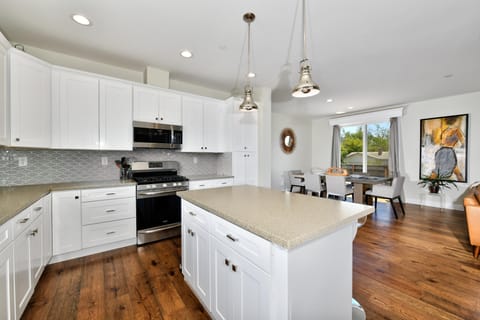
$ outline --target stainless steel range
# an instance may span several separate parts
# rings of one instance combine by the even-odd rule
[[[132,177],[137,183],[137,244],[139,245],[171,237],[180,235],[181,231],[181,200],[176,194],[177,191],[188,190],[188,178],[178,175],[179,163],[175,161],[156,161],[154,162],[136,162],[132,163]]]

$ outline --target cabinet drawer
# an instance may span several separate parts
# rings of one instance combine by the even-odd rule
[[[10,220],[0,226],[0,252],[9,245],[13,239],[13,220]]]
[[[135,238],[136,236],[136,218],[130,218],[116,221],[100,223],[86,226],[82,227],[82,247],[85,248],[92,247],[128,239]]]
[[[212,188],[213,186],[211,185],[209,180],[199,180],[197,181],[190,181],[189,184],[189,190],[194,190]]]
[[[116,199],[123,198],[136,197],[136,190],[135,186],[127,186],[125,187],[104,188],[98,189],[90,189],[82,190],[81,193],[82,202],[96,201],[101,200]]]
[[[232,186],[233,184],[233,178],[226,178],[224,179],[219,179],[213,180],[214,186],[215,187],[223,187]]]
[[[211,214],[204,210],[184,200],[182,200],[182,211],[183,215],[182,217],[182,221],[191,221],[197,224],[202,227],[206,230],[208,231],[209,229],[209,218]]]
[[[21,234],[25,229],[29,227],[32,222],[39,216],[40,216],[45,209],[43,202],[43,198],[42,198],[13,218],[12,220],[14,224],[13,229],[13,234],[14,238]]]
[[[87,202],[82,204],[82,225],[87,225],[97,223],[112,221],[129,218],[135,218],[136,214],[136,204],[134,198],[128,198],[124,199],[119,199],[99,201]]]
[[[210,218],[211,226],[211,232],[215,237],[235,250],[235,251],[249,260],[260,268],[269,273],[271,268],[271,243],[264,239],[229,222],[212,214]]]

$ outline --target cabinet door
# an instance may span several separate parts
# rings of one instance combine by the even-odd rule
[[[221,138],[220,125],[223,119],[221,117],[222,113],[221,107],[218,103],[207,101],[204,103],[203,118],[204,119],[203,124],[204,149],[208,152],[219,152],[221,145],[220,140]]]
[[[31,272],[31,264],[30,233],[30,229],[27,229],[16,238],[14,242],[14,273],[15,295],[15,308],[16,318],[19,319],[28,302],[33,290],[33,286]]]
[[[232,151],[257,151],[257,111],[252,111],[248,112],[235,110],[232,113]]]
[[[52,211],[53,255],[58,255],[73,251],[80,250],[82,241],[81,236],[81,212],[80,191],[76,190],[74,191],[54,192],[52,195]]]
[[[132,130],[132,86],[118,81],[101,80],[100,81],[100,150],[132,150],[132,139],[133,135]]]
[[[212,307],[211,311],[215,319],[233,319],[234,311],[235,287],[235,280],[232,276],[232,263],[231,258],[233,251],[229,248],[217,240],[215,237],[211,236],[212,268]]]
[[[194,242],[191,236],[190,236],[192,228],[189,219],[183,213],[182,218],[182,272],[184,276],[186,282],[193,288],[195,284],[193,278],[195,273],[194,268],[195,265],[194,260],[195,255],[194,252]]]
[[[10,118],[9,109],[7,103],[7,52],[9,43],[3,36],[0,32],[0,145],[10,145]]]
[[[233,301],[234,311],[234,315],[231,319],[245,320],[256,319],[270,319],[269,312],[270,305],[269,301],[270,291],[270,277],[263,271],[251,263],[246,259],[239,255],[235,255],[232,259],[232,270],[234,274],[233,278],[235,283],[233,292],[235,296]]]
[[[182,107],[181,96],[177,94],[173,93],[166,92],[160,91],[159,94],[159,117],[158,122],[166,124],[182,125]]]
[[[258,184],[258,160],[257,153],[255,152],[246,152],[245,155],[245,184],[250,185],[254,185],[254,186]]]
[[[30,247],[31,269],[32,269],[31,273],[33,286],[37,283],[40,277],[43,270],[43,232],[43,217],[41,216],[34,221],[31,225],[29,235]]]
[[[55,91],[58,95],[58,106],[54,106],[54,113],[58,112],[59,116],[54,118],[59,120],[59,131],[53,131],[61,136],[54,139],[60,142],[60,148],[77,149],[99,149],[99,82],[97,78],[71,72],[63,71],[56,71],[58,74],[58,82],[54,81],[54,83],[58,83],[59,87],[58,92]]]
[[[203,131],[203,102],[201,99],[197,99],[188,97],[183,97],[182,103],[183,125],[183,138],[182,151],[187,152],[204,152]]]
[[[234,177],[234,184],[237,185],[242,185],[246,183],[246,170],[245,161],[246,154],[243,152],[232,152],[232,174]]]
[[[11,85],[10,89],[11,107],[11,145],[15,146],[30,147],[51,147],[51,66],[42,61],[14,49],[10,53],[10,81]]]
[[[11,320],[15,319],[14,314],[14,300],[13,261],[13,244],[11,244],[0,252],[0,319]]]
[[[210,254],[209,234],[199,226],[194,225],[190,234],[194,244],[193,252],[194,254],[194,264],[195,262],[194,271],[195,272],[194,279],[194,288],[201,301],[210,309],[211,292],[210,287]]]
[[[133,121],[154,122],[158,122],[158,112],[159,102],[158,91],[151,89],[139,87],[134,87],[133,108]]]
[[[42,215],[43,221],[42,232],[43,230],[43,254],[44,252],[43,261],[43,266],[46,266],[49,262],[52,256],[52,223],[51,200],[51,193],[43,198],[44,210]]]

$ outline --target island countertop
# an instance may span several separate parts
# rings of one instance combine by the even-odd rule
[[[291,249],[331,233],[373,212],[374,208],[370,206],[328,199],[252,186],[235,186],[221,188],[185,191],[176,194],[183,199],[204,209],[236,225],[278,245],[287,249]]]

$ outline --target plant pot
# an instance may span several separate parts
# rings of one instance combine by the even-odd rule
[[[431,193],[435,193],[435,194],[439,192],[440,188],[440,186],[438,185],[432,185],[428,187],[430,192]]]

